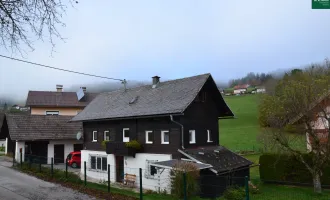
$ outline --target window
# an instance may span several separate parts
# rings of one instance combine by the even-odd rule
[[[124,128],[123,131],[123,142],[129,142],[130,141],[129,134],[129,128]]]
[[[213,142],[212,139],[211,131],[209,130],[207,130],[207,142]]]
[[[196,143],[195,136],[195,130],[189,130],[189,143],[192,144]]]
[[[59,111],[46,111],[46,115],[59,115]]]
[[[94,156],[90,156],[90,169],[98,170],[103,171],[107,171],[107,157],[102,156],[98,156],[94,155],[96,156],[92,155]]]
[[[93,131],[93,140],[91,141],[96,142],[97,142],[97,131]]]
[[[153,131],[146,131],[146,144],[152,144],[153,142]]]
[[[106,141],[110,141],[110,132],[108,131],[104,131],[104,140]]]
[[[157,168],[153,166],[150,165],[153,163],[158,162],[158,160],[146,160],[145,172],[144,176],[145,174],[145,178],[150,179],[154,179],[156,174],[157,174]]]
[[[161,131],[161,144],[169,144],[169,131]]]

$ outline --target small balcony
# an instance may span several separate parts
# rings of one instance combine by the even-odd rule
[[[131,156],[135,158],[135,155],[139,150],[135,148],[127,147],[126,143],[122,142],[116,142],[108,141],[110,142],[106,142],[106,153],[109,154],[113,154],[117,156]]]

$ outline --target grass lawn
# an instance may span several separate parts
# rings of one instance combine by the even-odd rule
[[[225,119],[219,120],[220,144],[234,151],[245,150],[259,150],[259,145],[257,142],[257,135],[259,134],[258,113],[258,100],[261,95],[243,95],[241,96],[225,96],[224,99],[235,115],[236,119]]]

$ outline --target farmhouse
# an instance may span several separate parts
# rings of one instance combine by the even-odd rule
[[[323,95],[315,102],[311,105],[310,104],[310,109],[308,113],[304,114],[302,113],[294,118],[288,123],[291,124],[300,124],[302,119],[306,114],[311,115],[313,115],[314,121],[310,124],[312,124],[312,129],[314,133],[313,135],[316,135],[320,141],[321,144],[325,144],[326,145],[328,141],[329,128],[330,110],[330,91],[329,91]],[[312,150],[313,138],[310,132],[309,134],[307,130],[306,135],[307,148],[310,152]]]
[[[244,84],[242,85],[238,85],[234,86],[234,90],[233,93],[236,94],[246,93],[248,88],[250,85],[248,84]]]
[[[2,123],[2,127],[0,127],[0,139],[6,139],[6,152],[12,152],[15,156],[16,160],[20,161],[20,151],[23,155],[23,161],[28,157],[38,158],[38,159],[45,163],[50,163],[52,158],[54,158],[54,163],[64,163],[66,156],[73,151],[80,151],[83,147],[83,142],[82,138],[77,138],[78,132],[82,132],[82,127],[81,123],[73,124],[69,124],[70,119],[82,110],[97,94],[91,93],[87,93],[85,87],[80,88],[79,92],[63,92],[63,85],[57,85],[56,87],[57,91],[29,91],[26,103],[26,106],[30,107],[30,113],[26,114],[6,114],[3,118]]]
[[[110,169],[115,175],[110,177],[112,181],[121,182],[125,179],[124,173],[139,176],[139,168],[143,168],[143,181],[145,189],[157,190],[156,184],[161,188],[169,188],[169,171],[163,169],[171,169],[176,162],[193,162],[203,175],[208,175],[201,183],[219,184],[217,187],[203,187],[201,193],[207,197],[217,197],[226,189],[226,182],[221,180],[225,175],[229,181],[233,174],[238,174],[242,177],[249,176],[249,166],[253,163],[219,145],[219,132],[218,121],[220,117],[233,117],[234,115],[223,99],[211,75],[206,74],[186,78],[162,82],[158,76],[152,77],[152,84],[135,88],[104,93],[99,95],[81,112],[70,121],[77,122],[82,122],[84,131],[84,148],[81,152],[82,156],[82,162],[87,161],[87,177],[98,179],[103,172],[106,177],[107,165],[111,165]],[[131,148],[132,143],[136,146],[142,145],[142,148]],[[245,185],[241,181],[236,184]],[[107,145],[104,149],[102,143]]]

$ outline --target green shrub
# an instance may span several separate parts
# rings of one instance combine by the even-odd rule
[[[260,168],[259,166],[260,178],[261,180],[267,182],[273,182],[294,183],[307,184],[312,185],[313,184],[311,173],[307,169],[304,164],[293,156],[284,154],[265,154],[260,156],[259,160]],[[323,176],[321,177],[321,181],[323,185],[330,185],[330,165],[327,165],[323,170]],[[311,163],[312,158],[310,154],[304,154],[304,159],[308,162],[306,163]]]
[[[171,171],[171,190],[172,194],[178,198],[182,198],[184,195],[183,190],[184,192],[184,184],[183,175],[185,171],[186,173],[186,184],[187,198],[192,197],[197,195],[200,190],[200,188],[198,183],[199,171],[196,167],[196,166],[190,163],[177,163],[179,164],[175,164]]]
[[[1,146],[0,149],[0,151],[4,152],[5,151],[5,147],[3,146]]]
[[[223,196],[225,200],[241,200],[245,199],[245,190],[242,188],[235,186],[231,186],[233,187],[228,187],[224,193]]]
[[[101,145],[103,149],[106,149],[106,143],[110,142],[108,141],[110,140],[105,140],[103,141],[102,141]]]
[[[143,147],[142,146],[137,140],[133,140],[129,142],[126,142],[125,144],[127,148],[132,148],[138,150],[139,150]]]

